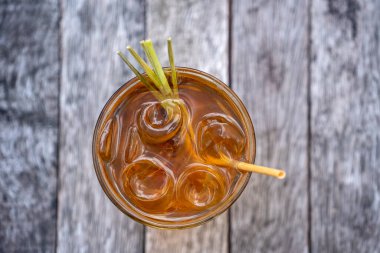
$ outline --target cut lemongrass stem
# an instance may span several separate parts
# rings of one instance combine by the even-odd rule
[[[163,91],[164,91],[163,95],[165,96],[169,96],[173,93],[169,85],[166,77],[158,58],[156,52],[155,52],[153,44],[151,40],[145,40],[140,42],[148,59],[152,66],[155,73],[163,87]]]
[[[286,174],[286,172],[282,170],[266,167],[253,164],[251,164],[243,162],[237,162],[235,166],[236,166],[237,169],[245,171],[252,172],[269,176],[275,177],[279,179],[281,179],[285,178]]]
[[[150,67],[137,53],[132,47],[128,46],[127,47],[128,51],[130,52],[135,59],[140,65],[147,75],[160,91],[165,97],[163,86],[155,73]]]
[[[174,55],[173,51],[172,42],[171,38],[169,37],[167,41],[168,49],[169,61],[171,68],[171,79],[173,87],[174,96],[178,98],[178,92],[177,75],[174,60]]]
[[[160,102],[164,100],[164,98],[149,82],[138,70],[134,67],[126,57],[126,56],[119,51],[116,52],[127,65],[131,70],[139,79],[147,88],[148,90],[152,92],[152,93],[159,102],[160,100]]]

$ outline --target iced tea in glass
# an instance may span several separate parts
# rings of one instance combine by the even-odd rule
[[[243,104],[235,93],[226,85],[215,77],[195,69],[176,67],[178,83],[178,99],[159,101],[141,82],[138,78],[134,78],[126,83],[112,96],[103,109],[96,125],[93,141],[93,155],[96,173],[105,193],[119,209],[134,219],[144,224],[160,228],[184,228],[198,225],[216,216],[224,211],[237,199],[244,189],[250,177],[250,173],[239,170],[220,161],[226,158],[253,164],[255,156],[255,139],[253,125]],[[170,83],[171,68],[164,68],[165,74]]]

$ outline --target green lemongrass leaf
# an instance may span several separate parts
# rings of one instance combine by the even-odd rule
[[[150,91],[155,98],[160,102],[164,101],[165,100],[165,96],[164,98],[163,96],[159,91],[155,90],[152,90]],[[163,107],[166,109],[166,108],[164,105]]]
[[[150,90],[157,100],[162,101],[164,100],[164,98],[149,82],[138,70],[134,67],[126,57],[126,56],[119,51],[116,52],[127,65],[131,70],[139,79],[147,88],[148,88],[149,92]]]
[[[174,95],[177,97],[178,97],[178,90],[177,75],[174,60],[174,55],[173,51],[172,42],[171,38],[169,37],[167,41],[168,45],[168,49],[169,61],[171,68],[171,78],[173,86]]]
[[[171,95],[172,93],[171,89],[168,83],[167,79],[154,49],[153,44],[151,40],[146,40],[140,42],[144,50],[146,55],[152,66],[154,71],[159,79],[163,87],[164,92],[163,94],[164,96]]]
[[[140,65],[144,70],[147,75],[161,92],[164,96],[165,95],[164,91],[165,91],[159,79],[156,74],[150,67],[137,53],[132,47],[128,46],[127,48],[128,50]]]
[[[146,79],[132,64],[127,58],[124,54],[119,51],[117,51],[117,53],[121,58],[128,66],[131,70],[144,84],[145,85],[151,90],[156,90],[151,85]]]

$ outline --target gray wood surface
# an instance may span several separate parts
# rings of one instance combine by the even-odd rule
[[[0,0],[0,253],[5,252],[218,252],[380,252],[380,179],[380,0],[314,0],[302,1],[280,0],[259,1],[239,0],[190,0],[186,1],[142,0],[117,1],[63,0],[14,1]],[[153,39],[161,60],[167,65],[166,38],[172,36],[177,65],[193,67],[211,73],[232,86],[246,104],[255,126],[257,142],[257,164],[283,167],[288,173],[284,181],[253,175],[246,190],[229,212],[200,227],[179,231],[163,231],[144,227],[122,214],[104,194],[97,180],[92,164],[91,143],[95,122],[105,102],[121,84],[133,76],[114,52],[130,44],[139,49],[139,40],[149,37]]]
[[[257,143],[257,152],[256,163],[273,167],[280,166],[286,170],[287,178],[282,181],[258,175],[252,175],[251,180],[242,196],[231,209],[231,252],[308,252],[307,232],[308,228],[307,205],[307,47],[307,6],[307,1],[294,1],[290,0],[272,1],[256,1],[244,0],[234,1],[232,11],[232,87],[242,99],[250,113],[255,127]]]
[[[176,65],[181,66],[193,67],[213,74],[227,83],[228,71],[228,1],[194,0],[196,1],[177,1],[173,0],[167,1],[158,1],[152,0],[147,2],[147,35],[156,41],[155,45],[161,60],[167,63],[167,57],[166,40],[168,36],[172,36],[174,46],[174,50]],[[212,221],[200,227],[179,231],[167,231],[152,229],[148,228],[146,238],[146,252],[158,253],[175,252],[214,252],[223,253],[228,251],[228,217],[226,212]]]
[[[18,1],[6,3],[0,2],[0,252],[51,252],[55,250],[56,220],[56,213],[58,118],[59,55],[57,46],[58,42],[58,34],[59,8],[57,1],[31,3]]]
[[[360,1],[313,1],[312,16],[311,107],[311,168],[312,252],[380,252],[380,218],[379,214],[380,206],[380,53],[380,2],[375,0],[362,0]]]
[[[60,156],[58,226],[58,252],[143,252],[143,226],[133,221],[120,212],[103,193],[94,171],[93,166],[91,148],[93,131],[98,116],[106,101],[118,87],[132,76],[116,54],[116,50],[125,48],[127,41],[136,45],[144,36],[144,7],[142,1],[117,1],[111,0],[94,2],[90,0],[64,1],[62,8],[62,28],[62,71],[60,105]]]

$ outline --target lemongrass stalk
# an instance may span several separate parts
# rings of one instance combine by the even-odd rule
[[[153,44],[151,40],[147,40],[139,42],[142,46],[146,55],[152,66],[154,71],[156,74],[163,87],[163,95],[165,96],[169,96],[173,93],[169,85],[166,77],[158,58],[154,49],[154,48]]]
[[[152,93],[158,101],[163,101],[164,99],[164,98],[149,82],[131,63],[124,54],[123,54],[119,51],[116,52],[127,65],[131,70],[139,79],[148,89],[148,90],[152,92]]]
[[[173,51],[172,42],[171,38],[169,37],[167,41],[168,45],[168,49],[169,61],[171,68],[171,79],[173,87],[173,92],[176,98],[177,97],[178,99],[178,90],[177,75],[174,60],[174,55]]]
[[[146,73],[147,75],[152,81],[155,85],[161,92],[162,94],[164,91],[164,89],[159,79],[156,74],[150,67],[137,53],[132,47],[128,46],[127,47],[128,50],[140,65]]]

